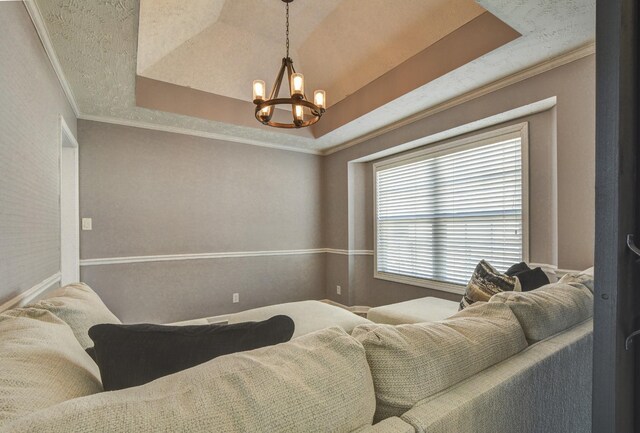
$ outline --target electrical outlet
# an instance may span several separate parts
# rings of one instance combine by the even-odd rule
[[[235,303],[239,303],[239,293],[234,293],[233,295],[232,302]]]
[[[336,286],[336,293],[339,295],[341,295],[341,286],[337,285],[339,286]]]
[[[92,230],[92,219],[90,218],[82,218],[81,224],[82,226],[82,230],[86,231],[87,230]]]

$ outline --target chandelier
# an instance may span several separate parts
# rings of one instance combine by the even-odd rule
[[[307,100],[304,90],[304,75],[296,72],[292,60],[289,56],[289,4],[294,0],[282,0],[286,5],[286,57],[282,58],[282,63],[269,98],[266,100],[266,85],[264,81],[260,80],[253,81],[253,103],[256,104],[255,116],[258,121],[265,125],[280,128],[298,128],[310,126],[318,121],[326,109],[326,94],[324,90],[318,90],[314,91],[313,103]],[[272,120],[274,110],[277,105],[285,105],[290,107],[293,121],[289,123],[283,123]],[[278,98],[279,93],[286,69],[289,92],[289,98]]]

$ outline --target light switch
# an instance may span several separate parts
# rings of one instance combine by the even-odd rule
[[[90,218],[82,218],[82,230],[92,230],[92,219]]]

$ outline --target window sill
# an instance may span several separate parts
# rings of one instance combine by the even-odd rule
[[[416,286],[429,289],[462,295],[465,293],[465,286],[437,281],[433,280],[429,280],[393,274],[378,272],[374,272],[374,278],[408,285]]]

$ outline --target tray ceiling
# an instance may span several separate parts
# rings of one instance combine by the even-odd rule
[[[358,90],[374,84],[427,49],[488,12],[517,31],[521,36],[501,47],[472,58],[437,77],[390,99],[345,123],[337,119],[336,127],[315,137],[308,130],[290,134],[261,126],[252,119],[252,111],[238,113],[256,124],[201,118],[139,107],[136,103],[136,78],[145,78],[152,82],[181,87],[249,105],[251,79],[261,78],[271,85],[284,49],[283,33],[284,21],[282,2],[278,0],[144,0],[140,3],[136,0],[34,0],[82,118],[167,129],[239,142],[313,152],[324,151],[489,83],[593,41],[595,37],[595,0],[478,0],[404,0],[400,3],[381,0],[298,0],[291,5],[293,60],[306,77],[309,90],[322,85],[329,94],[329,114],[348,102]],[[443,64],[449,61],[449,56],[441,56]]]
[[[270,89],[280,64],[280,59],[285,56],[284,3],[276,0],[199,0],[191,2],[180,0],[140,0],[137,75],[245,101],[251,101],[251,84],[254,79],[265,79]],[[311,2],[299,0],[291,4],[291,55],[297,70],[305,74],[307,94],[318,88],[328,91],[330,107],[486,11],[473,0],[405,0],[398,2],[383,0],[327,0]]]

